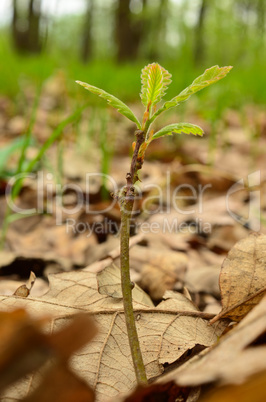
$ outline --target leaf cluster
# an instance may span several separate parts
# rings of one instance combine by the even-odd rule
[[[176,106],[190,98],[190,96],[208,86],[225,77],[232,68],[231,66],[220,67],[216,65],[210,68],[206,69],[204,73],[198,77],[186,88],[176,96],[170,100],[166,101],[161,107],[157,108],[157,106],[166,93],[167,89],[171,82],[171,74],[157,63],[152,63],[142,69],[141,80],[142,86],[140,96],[142,103],[146,108],[143,115],[142,124],[132,110],[123,102],[119,99],[101,89],[80,81],[75,81],[86,89],[104,99],[121,114],[136,124],[138,129],[144,131],[146,140],[144,149],[146,149],[148,144],[153,140],[167,135],[178,134],[190,134],[202,136],[204,131],[198,126],[187,123],[179,123],[168,125],[153,134],[150,130],[152,124],[156,118],[166,111]]]

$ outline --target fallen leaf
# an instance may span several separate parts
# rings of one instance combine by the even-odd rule
[[[185,284],[189,291],[195,293],[199,292],[211,294],[217,297],[221,296],[220,295],[219,286],[219,280],[220,268],[217,266],[207,266],[203,267],[198,267],[198,269],[192,269],[187,271],[185,278]]]
[[[142,387],[138,386],[133,392],[113,398],[109,399],[105,402],[197,402],[199,398],[200,394],[200,387],[179,387],[173,381],[164,384],[160,384],[156,383],[151,384],[147,387]]]
[[[49,315],[53,317],[50,327],[51,332],[55,331],[68,322],[73,314],[82,311],[88,312],[94,316],[98,325],[99,333],[91,342],[73,356],[71,360],[71,366],[77,374],[93,387],[100,402],[107,397],[114,397],[121,392],[126,392],[135,387],[136,383],[125,323],[122,301],[106,295],[98,294],[96,275],[85,270],[51,275],[50,280],[50,289],[47,294],[39,298],[1,297],[1,309],[5,310],[20,306],[24,306],[33,316]],[[207,347],[214,343],[225,327],[221,322],[211,327],[206,319],[213,316],[199,312],[193,304],[183,296],[168,293],[165,300],[160,303],[155,309],[138,302],[134,303],[136,322],[148,378],[158,377],[164,370],[164,364],[169,364],[179,359],[188,349],[192,349],[197,344]],[[9,397],[25,397],[35,386],[38,376],[34,374],[16,388]],[[72,339],[78,338],[77,333]]]
[[[222,317],[226,317],[238,322],[261,300],[266,292],[266,235],[253,233],[246,238],[236,243],[229,253],[222,266],[220,277],[220,285],[222,304],[222,311],[211,321],[214,322]]]
[[[77,315],[69,319],[69,325],[60,328],[57,326],[57,331],[50,333],[45,332],[45,327],[50,321],[48,317],[44,318],[34,318],[29,316],[25,310],[21,309],[10,312],[1,312],[0,315],[0,378],[0,387],[1,391],[30,372],[39,368],[51,358],[65,364],[72,354],[82,347],[86,342],[90,341],[97,331],[94,322],[88,315],[82,314]],[[20,389],[12,386],[5,392],[11,392],[11,397],[14,398]],[[18,393],[17,396],[22,397]]]
[[[166,251],[162,251],[152,247],[135,246],[131,251],[130,259],[131,263],[131,268],[136,270],[137,272],[141,272],[140,281],[139,283],[140,287],[147,291],[153,300],[161,300],[165,292],[165,291],[174,289],[175,284],[179,281],[183,282],[188,262],[187,256],[183,252]]]
[[[115,264],[111,264],[110,266],[104,269],[104,270],[97,274],[98,290],[100,294],[106,295],[110,296],[114,298],[122,299],[121,280],[121,272],[119,268]],[[149,296],[135,283],[132,293],[132,298],[136,301],[148,306],[155,307]]]
[[[174,381],[181,386],[197,386],[213,382],[219,385],[226,384],[241,384],[252,376],[266,370],[266,348],[265,344],[252,346],[252,343],[256,341],[266,330],[266,322],[265,318],[266,308],[266,296],[235,328],[234,328],[221,338],[219,342],[206,352],[206,350],[186,363],[184,366],[167,374],[157,381],[160,382]]]
[[[55,402],[92,402],[95,400],[94,393],[90,387],[81,379],[74,374],[66,365],[59,363],[53,367],[49,367],[42,375],[42,380],[40,385],[28,396],[21,401],[26,402],[48,402],[46,401]]]
[[[186,388],[177,386],[174,382],[170,382],[166,384],[152,384],[148,387],[144,387],[142,388],[138,387],[131,395],[119,398],[115,400],[107,401],[110,402],[152,402],[156,401],[169,402],[176,402],[174,401],[182,402],[190,402],[197,401],[197,399],[192,400],[192,395],[195,394],[194,389]]]
[[[216,388],[212,391],[207,394],[203,399],[200,399],[200,402],[234,402],[238,401],[245,402],[264,402],[266,399],[266,390],[265,386],[266,380],[266,370],[260,374],[252,377],[244,383],[239,385],[230,385],[222,387]]]

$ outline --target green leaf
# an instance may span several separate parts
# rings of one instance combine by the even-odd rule
[[[168,87],[171,82],[171,74],[157,63],[152,63],[143,68],[141,76],[142,87],[140,96],[144,106],[152,106],[157,104],[161,100],[165,93]]]
[[[225,77],[232,68],[232,66],[220,67],[217,65],[205,70],[203,74],[195,79],[190,86],[189,86],[178,95],[171,100],[165,103],[164,105],[167,109],[175,106],[181,102],[185,101],[193,94],[208,86]]]
[[[193,81],[192,84],[185,89],[178,95],[169,101],[166,101],[163,106],[159,109],[157,111],[151,118],[147,123],[148,127],[162,112],[179,105],[182,102],[186,101],[191,95],[212,84],[225,77],[233,67],[231,66],[220,67],[218,66],[213,66],[212,68],[206,69],[204,73]]]
[[[188,123],[176,123],[178,124],[174,124],[168,125],[163,128],[157,132],[152,136],[151,140],[159,138],[163,136],[175,134],[190,134],[202,136],[203,135],[203,131],[201,127]]]
[[[141,129],[141,125],[139,121],[131,109],[125,104],[120,100],[114,96],[108,93],[101,89],[86,83],[79,81],[75,81],[80,85],[84,87],[84,88],[106,100],[108,103],[116,109],[123,115],[136,124],[139,129]]]

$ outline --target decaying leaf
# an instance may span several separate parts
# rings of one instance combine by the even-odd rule
[[[153,300],[161,300],[166,290],[173,290],[177,282],[183,282],[188,264],[188,259],[185,253],[180,252],[166,251],[153,247],[143,247],[136,245],[131,251],[131,267],[136,271],[141,273],[139,283],[142,289],[147,290]]]
[[[262,372],[266,370],[266,344],[252,346],[252,343],[256,341],[266,330],[266,322],[265,318],[266,308],[266,296],[264,298],[237,326],[220,339],[220,340],[212,349],[203,352],[199,355],[192,359],[185,365],[157,380],[163,382],[175,380],[178,385],[183,386],[197,386],[208,383],[214,382],[219,385],[226,384],[241,384],[253,375]]]
[[[229,253],[222,266],[220,277],[220,286],[222,302],[222,311],[212,321],[212,323],[222,317],[227,317],[235,321],[240,321],[263,297],[266,292],[266,235],[254,233],[236,243]]]
[[[110,266],[104,269],[104,270],[97,274],[98,290],[100,294],[106,295],[110,296],[114,298],[122,299],[121,280],[121,272],[119,268],[115,264],[111,264]],[[136,301],[148,306],[155,307],[149,296],[135,283],[132,293],[132,298]]]
[[[174,381],[166,383],[153,383],[147,387],[137,387],[134,391],[130,393],[124,394],[115,398],[111,398],[106,402],[162,402],[160,401],[169,402],[196,402],[199,400],[200,392],[200,387],[180,387],[176,385]]]
[[[40,386],[35,389],[30,395],[23,399],[23,402],[45,402],[49,401],[64,402],[93,402],[95,399],[94,393],[90,387],[81,379],[77,376],[65,365],[60,363],[46,370],[43,376]]]
[[[47,387],[46,394],[51,394],[59,384],[52,387],[48,380],[51,376],[52,371],[54,375],[54,382],[56,377],[61,378],[68,378],[68,382],[65,383],[64,392],[68,389],[70,393],[74,383],[77,392],[80,388],[84,394],[93,396],[93,392],[85,383],[81,385],[82,381],[67,368],[67,362],[72,354],[93,338],[96,332],[96,328],[94,322],[88,315],[82,314],[77,315],[69,319],[70,323],[62,328],[55,332],[47,332],[46,327],[51,320],[47,317],[42,319],[30,317],[25,310],[21,309],[13,311],[0,313],[0,390],[2,395],[7,395],[11,400],[24,397],[20,392],[24,385],[20,378],[40,368],[51,359],[48,372],[44,372],[39,379],[34,391],[35,399],[29,394],[29,400],[44,400],[42,394],[42,389]],[[85,401],[84,397],[83,399],[76,399],[77,402]],[[54,400],[52,397],[45,400]],[[69,401],[75,400],[72,397]],[[91,397],[88,401],[93,401]],[[20,379],[19,383],[15,382]],[[10,388],[5,391],[6,387]],[[63,399],[57,398],[58,401]]]
[[[139,402],[168,401],[172,402],[176,401],[181,402],[197,402],[199,395],[199,389],[194,388],[182,387],[177,386],[173,381],[165,384],[152,383],[149,387],[138,387],[134,392],[129,395],[114,398],[107,402]]]
[[[266,370],[260,374],[255,376],[254,376],[244,383],[239,385],[229,385],[222,387],[217,388],[210,392],[204,398],[199,401],[203,402],[234,402],[238,401],[245,402],[262,402],[266,400],[266,389],[265,385],[266,381]]]
[[[96,275],[85,270],[51,275],[50,280],[50,289],[47,294],[39,298],[1,297],[1,309],[5,310],[20,306],[24,306],[31,315],[38,317],[43,314],[48,314],[52,316],[50,327],[51,332],[58,330],[70,320],[73,313],[82,312],[88,312],[94,316],[98,324],[99,331],[98,335],[72,358],[71,365],[75,372],[94,388],[99,401],[103,401],[107,397],[114,397],[121,392],[125,392],[135,387],[136,383],[124,318],[122,300],[98,293]],[[148,378],[158,377],[164,370],[164,364],[170,364],[178,359],[188,350],[199,344],[207,347],[215,343],[224,328],[223,323],[218,323],[213,326],[205,319],[209,316],[198,311],[196,307],[187,299],[181,295],[174,297],[172,293],[168,293],[165,300],[155,308],[151,308],[139,302],[134,303],[136,322]],[[34,388],[39,376],[35,375],[26,379],[16,387],[12,388],[7,396],[12,398],[27,396]]]

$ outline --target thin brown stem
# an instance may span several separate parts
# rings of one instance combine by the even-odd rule
[[[147,384],[147,379],[136,327],[132,298],[132,288],[135,286],[131,283],[130,276],[129,253],[130,223],[134,204],[135,191],[134,184],[138,178],[137,173],[143,164],[138,158],[138,154],[140,147],[144,140],[144,133],[141,131],[137,131],[136,134],[137,140],[131,163],[130,172],[126,176],[127,184],[122,193],[120,198],[121,222],[120,242],[121,252],[120,256],[121,266],[121,284],[123,297],[124,311],[130,348],[137,381],[140,384]]]

